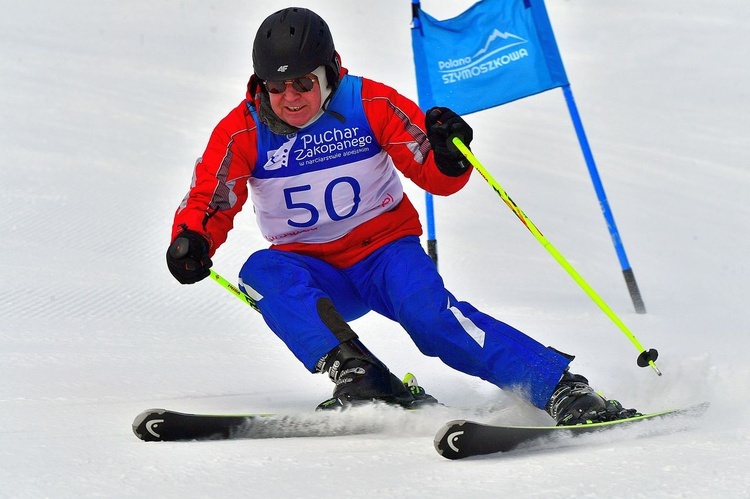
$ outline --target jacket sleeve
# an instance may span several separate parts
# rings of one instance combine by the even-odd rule
[[[234,218],[248,198],[247,180],[251,175],[257,152],[255,126],[243,102],[221,121],[213,131],[203,155],[196,163],[190,189],[175,213],[172,231],[172,241],[181,231],[190,230],[203,234],[209,244],[209,255],[213,255],[218,247],[226,240],[228,232],[233,226]]]
[[[425,115],[415,103],[384,84],[363,78],[362,96],[365,113],[379,143],[391,157],[396,167],[408,178],[421,188],[435,195],[450,195],[461,189],[469,181],[471,168],[458,177],[451,177],[440,172],[435,163],[430,144],[424,130]]]

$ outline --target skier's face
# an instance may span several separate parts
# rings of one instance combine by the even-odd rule
[[[318,112],[321,106],[321,93],[319,84],[314,74],[309,74],[304,76],[313,80],[313,86],[311,90],[307,91],[300,91],[295,87],[299,87],[291,81],[285,82],[285,88],[283,91],[276,93],[269,92],[270,103],[273,110],[277,116],[290,125],[298,127],[310,121]]]

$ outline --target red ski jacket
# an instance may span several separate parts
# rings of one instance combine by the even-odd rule
[[[212,133],[205,151],[196,164],[190,190],[175,214],[172,235],[173,241],[181,231],[188,229],[202,234],[209,243],[209,254],[213,255],[217,249],[226,239],[235,217],[248,198],[248,181],[257,162],[258,146],[255,121],[248,108],[248,101],[252,98],[248,92],[246,99],[221,120]],[[446,176],[437,169],[424,129],[425,116],[416,104],[384,84],[363,78],[361,96],[365,115],[379,145],[388,153],[397,169],[407,178],[423,189],[435,195],[449,195],[458,191],[467,183],[471,175],[467,172],[457,177]],[[363,223],[336,240],[322,243],[300,243],[272,244],[272,248],[300,253],[321,259],[339,268],[346,268],[356,263],[384,245],[404,236],[423,234],[416,209],[405,195],[394,208]],[[261,108],[257,94],[253,103],[256,109]]]

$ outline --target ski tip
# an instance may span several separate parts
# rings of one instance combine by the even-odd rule
[[[454,420],[445,424],[436,434],[434,440],[434,446],[437,452],[442,456],[448,459],[454,460],[466,457],[462,452],[460,443],[461,437],[464,433],[462,427],[468,422],[465,420]]]
[[[140,439],[144,441],[161,441],[160,435],[154,429],[156,424],[157,425],[164,420],[159,419],[159,415],[163,414],[167,411],[164,409],[149,409],[140,413],[134,420],[132,424],[133,433]]]

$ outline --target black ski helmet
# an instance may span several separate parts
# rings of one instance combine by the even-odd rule
[[[252,56],[254,73],[260,80],[283,80],[295,78],[310,73],[320,66],[326,67],[329,84],[335,87],[338,81],[340,68],[331,33],[327,23],[313,11],[303,8],[286,8],[275,13],[266,18],[259,28],[254,41]]]

